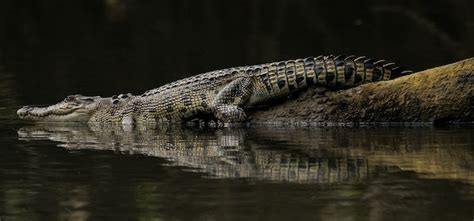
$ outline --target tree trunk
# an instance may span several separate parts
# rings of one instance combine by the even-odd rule
[[[332,91],[322,88],[311,88],[300,94],[299,98],[290,100],[267,110],[256,110],[250,115],[253,117],[252,124],[278,124],[301,125],[349,124],[386,123],[438,123],[473,122],[474,90],[474,57],[459,62],[419,72],[392,80],[366,84],[348,90]]]

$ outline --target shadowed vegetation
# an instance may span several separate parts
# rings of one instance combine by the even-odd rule
[[[233,66],[246,65],[323,54],[357,54],[392,60],[415,71],[460,60],[474,53],[474,33],[473,2],[468,0],[444,1],[433,1],[423,0],[392,3],[376,1],[329,2],[325,1],[221,1],[214,0],[196,1],[162,1],[94,0],[68,1],[53,0],[49,1],[5,0],[0,3],[0,59],[16,76],[19,82],[18,91],[26,103],[51,103],[69,94],[82,93],[88,95],[109,95],[127,92],[138,93],[184,77],[211,70]]]

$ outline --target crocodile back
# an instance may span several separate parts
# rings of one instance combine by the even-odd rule
[[[221,89],[236,79],[248,77],[252,78],[252,94],[247,102],[249,106],[265,102],[273,98],[282,97],[313,85],[334,88],[348,88],[371,82],[389,80],[408,73],[401,68],[397,67],[393,63],[382,60],[369,59],[364,57],[346,56],[323,56],[269,63],[257,65],[237,67],[213,71],[176,81],[148,91],[141,95],[135,102],[140,103],[141,113],[143,117],[165,118],[169,121],[194,116],[198,113],[206,113],[211,112],[211,104],[215,97]]]

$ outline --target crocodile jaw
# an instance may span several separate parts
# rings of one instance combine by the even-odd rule
[[[54,108],[54,105],[42,108],[40,107],[33,107],[27,106],[20,108],[17,112],[18,117],[23,120],[42,122],[87,122],[91,116],[88,112],[83,110],[77,109],[73,109],[64,111],[62,110],[58,110]]]
[[[45,107],[36,107],[26,106],[18,110],[17,114],[20,119],[38,122],[87,122],[91,118],[93,114],[96,110],[98,106],[104,99],[99,97],[91,97],[80,95],[71,95],[62,101],[53,105]]]

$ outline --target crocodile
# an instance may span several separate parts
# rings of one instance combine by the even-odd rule
[[[292,94],[314,85],[338,89],[343,89],[357,86],[366,83],[392,79],[412,72],[384,60],[378,60],[371,58],[341,55],[337,56],[329,55],[255,65],[237,67],[208,72],[173,82],[151,90],[136,96],[129,93],[108,97],[75,95],[67,96],[64,100],[51,106],[43,107],[24,106],[17,111],[18,118],[38,122],[78,122],[101,123],[120,123],[124,125],[129,125],[144,122],[162,123],[167,122],[178,122],[204,114],[213,115],[219,122],[228,123],[240,123],[247,122],[248,118],[245,110],[268,102],[277,98],[287,97]]]

